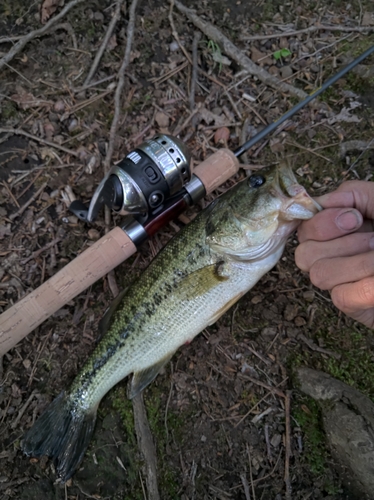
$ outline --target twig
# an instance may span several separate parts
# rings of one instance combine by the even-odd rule
[[[15,205],[19,208],[20,206],[17,200],[13,194],[10,188],[6,182],[2,183],[2,184],[8,193],[12,200]]]
[[[247,375],[243,376],[247,381],[248,380],[256,385],[257,385],[264,388],[273,393],[283,398],[285,398],[285,393],[276,387],[273,387],[261,381]]]
[[[22,135],[28,138],[59,150],[64,151],[64,152],[76,157],[80,157],[78,153],[74,151],[64,147],[58,144],[51,142],[28,133],[28,132],[21,130],[23,129],[5,128],[0,128],[0,134],[2,133],[6,134],[15,135]]]
[[[234,428],[236,428],[253,412],[266,398],[272,394],[272,391],[270,391],[267,393],[253,406],[251,408],[245,415],[241,417],[239,421],[235,424]],[[282,385],[287,379],[283,380],[275,387],[278,387]]]
[[[79,93],[92,87],[94,87],[106,82],[112,80],[117,77],[115,75],[111,75],[109,76],[93,82],[88,85],[76,88],[72,88],[71,90],[76,93]]]
[[[172,395],[173,389],[173,380],[171,379],[170,389],[168,398],[165,409],[165,413],[164,422],[166,434],[166,442],[168,446],[169,444],[169,433],[167,421],[168,415],[168,410],[170,403]]]
[[[104,166],[106,173],[109,169],[114,150],[114,143],[117,132],[117,129],[120,115],[121,103],[121,95],[122,95],[125,82],[125,71],[130,62],[131,50],[135,24],[135,14],[138,0],[133,0],[129,10],[129,20],[127,30],[127,42],[124,56],[118,75],[118,83],[116,89],[114,100],[114,113],[110,131],[108,148],[104,162]]]
[[[273,459],[271,451],[270,443],[269,438],[269,425],[267,424],[265,424],[264,428],[264,432],[266,444],[267,452],[267,456],[270,463],[273,463]]]
[[[365,151],[368,149],[374,149],[374,139],[368,142],[359,140],[357,140],[347,141],[340,144],[339,148],[340,152],[340,157],[343,158],[346,156],[347,152],[352,151]]]
[[[316,151],[309,148],[303,146],[296,141],[286,141],[286,144],[296,147],[300,149],[308,152],[314,154],[314,155],[319,157],[330,163],[334,163],[334,161],[325,156],[318,153]]]
[[[251,122],[251,117],[247,116],[244,122],[242,127],[240,141],[241,139],[241,144],[243,144],[247,141],[248,133],[248,127]],[[240,157],[240,161],[245,164],[249,164],[249,160],[248,153],[246,152]]]
[[[247,451],[249,466],[250,474],[250,478],[252,490],[253,500],[256,500],[253,477],[252,470],[252,463],[250,451],[248,444],[247,443],[246,449],[247,447]]]
[[[45,182],[31,198],[16,212],[10,215],[9,218],[12,221],[19,216],[23,214],[23,213],[30,204],[37,199],[39,195],[43,192],[46,187],[48,183],[49,182]]]
[[[25,411],[38,391],[37,390],[33,390],[29,397],[22,407],[21,408],[17,416],[13,422],[11,424],[11,428],[14,429],[16,428]]]
[[[246,499],[247,500],[251,500],[251,499],[248,482],[244,473],[243,473],[239,475],[242,482]]]
[[[291,419],[290,415],[291,395],[291,391],[286,391],[285,398],[285,459],[285,467],[284,478],[286,489],[286,500],[291,500],[291,495],[292,489],[290,480],[289,471],[291,452]]]
[[[61,19],[74,7],[79,4],[84,2],[87,0],[72,0],[63,8],[59,14],[54,17],[47,23],[41,28],[33,31],[29,33],[23,37],[11,48],[7,54],[0,59],[0,71],[4,66],[5,64],[10,62],[25,46],[28,42],[38,37],[43,35],[49,31],[53,25],[57,23]]]
[[[201,37],[201,33],[196,31],[194,34],[192,49],[192,73],[191,78],[190,99],[190,108],[192,112],[195,106],[195,92],[197,80],[198,68],[198,43]]]
[[[178,33],[175,27],[175,26],[173,18],[173,9],[175,1],[176,0],[170,0],[170,6],[168,18],[172,29],[172,34],[177,42],[180,48],[184,54],[189,63],[192,65],[192,61],[190,56],[180,41]]]
[[[140,393],[132,399],[134,414],[135,427],[139,449],[144,458],[145,463],[144,470],[148,494],[148,500],[159,500],[160,498],[158,490],[157,477],[157,455],[151,432],[149,426],[143,399],[143,393]]]
[[[94,61],[82,87],[88,86],[90,82],[96,71],[102,56],[106,48],[110,38],[111,37],[115,27],[120,18],[121,12],[121,8],[124,0],[117,0],[116,8],[102,43],[99,49],[96,54]]]
[[[373,31],[374,27],[370,26],[360,27],[345,27],[340,25],[338,26],[319,25],[315,26],[311,26],[307,28],[299,30],[272,34],[266,35],[242,36],[241,35],[240,40],[246,41],[265,40],[276,38],[280,38],[294,36],[301,34],[306,34],[311,33],[316,31],[320,31],[324,30],[329,31],[354,32],[366,32]]]
[[[75,113],[80,110],[92,103],[103,98],[112,92],[113,92],[113,89],[107,89],[101,93],[93,96],[90,98],[71,107],[62,115],[61,120],[62,121],[63,121],[68,118],[71,114]]]
[[[264,83],[272,87],[281,92],[286,92],[300,99],[304,99],[309,95],[302,90],[281,81],[256,64],[246,56],[225,36],[213,25],[203,20],[192,10],[187,8],[177,0],[174,0],[176,7],[187,16],[189,20],[209,38],[222,46],[225,53],[239,64],[251,74],[259,78]]]
[[[75,34],[73,29],[70,23],[66,22],[67,23],[62,23],[55,26],[52,26],[50,30],[49,29],[47,33],[43,33],[36,36],[36,37],[41,36],[44,34],[50,33],[56,31],[60,29],[64,29],[65,30],[71,35],[74,49],[77,49],[77,42]],[[17,35],[19,36],[6,37],[8,36],[0,37],[0,44],[5,43],[7,43],[17,41],[23,39],[23,38],[28,35]]]
[[[177,128],[173,131],[173,135],[175,136],[179,135],[190,122],[195,115],[200,111],[200,106],[199,106],[194,109],[189,116],[181,125],[176,127]]]
[[[319,346],[310,339],[309,339],[302,333],[297,336],[297,339],[299,339],[303,341],[310,349],[316,352],[319,352],[335,358],[336,359],[340,359],[341,355],[333,351],[325,349]]]
[[[33,259],[34,259],[40,255],[42,253],[52,247],[53,247],[63,239],[58,237],[56,238],[55,238],[50,242],[41,248],[33,252],[30,256],[25,259],[24,258],[21,262],[23,266],[25,264],[28,262]]]

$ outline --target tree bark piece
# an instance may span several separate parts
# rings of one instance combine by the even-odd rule
[[[199,29],[210,39],[222,46],[224,52],[251,74],[258,77],[265,84],[274,88],[278,91],[286,93],[296,97],[301,100],[306,98],[309,95],[302,90],[283,82],[276,77],[267,72],[266,70],[257,65],[240,50],[224,35],[213,25],[203,20],[192,10],[186,7],[177,0],[175,0],[175,6]]]
[[[350,499],[369,500],[373,498],[374,486],[374,403],[368,398],[355,389],[325,373],[307,368],[300,368],[297,372],[301,391],[319,402],[322,409],[323,423],[326,436],[332,455],[340,466],[342,474],[342,480],[351,492]]]

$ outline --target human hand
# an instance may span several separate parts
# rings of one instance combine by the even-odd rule
[[[349,181],[344,183],[335,191],[315,199],[325,209],[311,219],[302,223],[299,228],[298,233],[299,245],[296,250],[295,255],[296,265],[302,270],[310,273],[311,282],[322,290],[330,290],[332,300],[336,307],[349,316],[371,328],[374,328],[374,183],[363,181]]]

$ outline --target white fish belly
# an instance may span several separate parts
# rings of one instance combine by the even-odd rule
[[[117,383],[131,373],[143,370],[170,356],[182,345],[190,341],[206,327],[216,321],[224,311],[227,304],[231,305],[254,286],[260,278],[276,264],[283,251],[283,246],[273,254],[258,262],[250,263],[232,261],[229,265],[229,278],[222,281],[207,292],[194,298],[183,299],[179,294],[175,297],[172,293],[169,299],[161,306],[150,324],[145,326],[133,343],[126,341],[126,345],[113,355],[95,378],[95,387],[90,399],[98,401]]]

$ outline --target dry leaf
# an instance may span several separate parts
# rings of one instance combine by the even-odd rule
[[[115,47],[116,48],[118,44],[117,41],[116,35],[115,34],[110,37],[110,38],[107,45],[107,49],[108,51],[112,51]]]
[[[11,225],[10,223],[5,225],[0,225],[0,240],[7,236],[11,235]]]
[[[155,120],[159,127],[163,128],[167,128],[169,125],[169,121],[170,123],[169,117],[164,113],[160,111],[155,114]]]
[[[26,92],[19,92],[21,93],[11,95],[10,98],[13,101],[17,103],[17,104],[20,108],[25,110],[33,107],[48,106],[53,103],[44,100],[38,99],[33,96],[33,94]]]
[[[201,119],[204,120],[209,126],[213,121],[215,126],[224,126],[225,122],[227,122],[227,120],[221,115],[217,115],[205,108],[201,108],[199,112]]]
[[[327,120],[330,125],[339,122],[354,122],[358,123],[362,120],[361,119],[355,115],[351,115],[350,113],[352,109],[351,107],[351,109],[344,107],[343,107],[339,114]]]
[[[44,0],[44,1],[41,8],[41,20],[42,24],[45,24],[51,16],[57,9],[58,7],[63,5],[64,4],[64,0]]]
[[[226,127],[222,127],[218,129],[217,130],[214,135],[214,140],[215,144],[220,143],[226,144],[229,139],[230,135],[230,130]]]
[[[364,12],[362,20],[362,26],[373,26],[374,24],[374,12]]]

